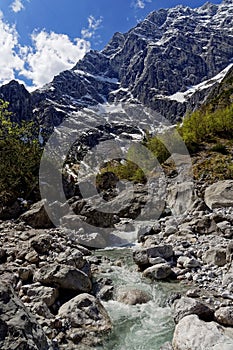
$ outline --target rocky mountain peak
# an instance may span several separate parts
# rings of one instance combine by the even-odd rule
[[[193,98],[188,92],[208,80],[208,89],[202,88],[202,101],[210,86],[210,78],[213,84],[216,82],[214,78],[232,62],[233,56],[233,44],[232,40],[233,22],[233,2],[226,0],[218,5],[208,3],[198,8],[192,8],[180,5],[170,9],[160,9],[151,13],[141,22],[124,34],[117,32],[101,52],[92,50],[70,70],[64,71],[54,78],[52,82],[37,90],[31,95],[33,115],[47,121],[48,124],[57,124],[66,116],[84,107],[108,102],[129,101],[137,101],[161,113],[171,120],[175,120],[186,112],[187,108],[195,108],[198,101],[197,97]],[[8,97],[14,83],[2,89],[3,97],[11,102],[13,110],[22,118],[23,114],[32,117],[32,112],[27,110],[19,111],[17,107],[18,101]],[[177,96],[187,91],[187,101],[182,96],[182,101]]]
[[[31,95],[26,89],[23,84],[21,84],[14,80],[12,80],[7,84],[0,87],[0,98],[10,103],[9,108],[10,111],[13,112],[13,119],[16,121],[32,119],[32,112]]]

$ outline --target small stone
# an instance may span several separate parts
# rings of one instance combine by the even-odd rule
[[[20,267],[18,270],[19,278],[25,282],[29,280],[32,276],[33,273],[31,268],[27,267]]]
[[[50,235],[44,234],[42,234],[37,237],[33,239],[32,239],[31,243],[31,247],[39,254],[46,254],[50,251],[51,243],[52,239]]]
[[[200,297],[200,290],[198,289],[191,289],[187,291],[186,294],[187,297],[196,298]]]
[[[212,248],[207,251],[203,256],[202,259],[205,263],[209,264],[213,264],[218,266],[221,267],[225,265],[227,261],[226,260],[226,250],[220,247],[215,247],[217,248]]]
[[[224,325],[224,326],[228,326],[232,327],[233,325],[233,307],[222,307],[215,311],[215,318],[218,323]]]
[[[39,262],[39,258],[38,254],[34,251],[29,252],[27,255],[26,253],[25,260],[31,263],[35,263],[35,264]]]
[[[150,258],[148,259],[150,264],[153,265],[164,263],[168,262],[164,259],[160,257],[155,257],[157,258]]]
[[[171,227],[168,227],[165,229],[164,236],[167,237],[173,234],[177,233],[178,229],[177,231],[177,227],[173,226],[169,226]]]
[[[0,249],[0,264],[5,263],[7,259],[7,251],[5,249],[1,248]]]

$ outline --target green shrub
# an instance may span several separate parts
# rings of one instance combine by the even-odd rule
[[[34,135],[39,132],[36,130],[35,123],[27,123],[25,122],[20,125],[11,121],[11,113],[8,112],[8,103],[0,100],[0,179],[0,203],[3,205],[11,203],[17,199],[17,197],[22,197],[26,199],[33,195],[38,187],[38,173],[41,154],[40,144]]]
[[[132,143],[132,144],[128,151],[127,159],[123,160],[113,160],[104,165],[100,170],[100,172],[97,176],[96,182],[98,187],[102,180],[103,174],[109,173],[113,173],[121,180],[126,180],[131,181],[135,183],[141,183],[145,184],[147,181],[147,177],[154,173],[154,171],[158,165],[162,163],[170,157],[170,153],[165,146],[162,140],[162,135],[151,137],[147,134],[145,138],[142,143]]]
[[[200,110],[188,114],[184,119],[182,124],[178,125],[177,130],[181,135],[187,146],[200,143],[204,141],[208,142],[213,139],[217,137],[221,137],[229,139],[233,137],[233,103],[231,105],[223,109],[216,110],[215,112],[209,112],[205,111],[204,113]]]
[[[112,173],[120,180],[126,180],[131,181],[135,183],[146,183],[146,177],[142,169],[136,164],[131,161],[127,160],[121,161],[123,160],[113,160],[109,162],[108,162],[101,168],[99,173],[96,178],[96,184],[98,188],[101,183],[102,183],[102,179],[103,175],[107,173],[111,174]]]
[[[220,153],[224,155],[228,154],[228,150],[227,150],[226,146],[218,142],[218,143],[213,146],[210,150],[210,151],[215,152],[216,152]]]

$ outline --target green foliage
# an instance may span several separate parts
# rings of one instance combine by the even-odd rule
[[[113,173],[117,176],[119,180],[126,180],[131,181],[137,183],[146,183],[146,177],[142,169],[137,165],[131,161],[127,160],[112,160],[104,165],[97,176],[96,180],[97,188],[99,183],[101,183],[101,179],[103,174],[108,173]]]
[[[146,141],[144,143],[148,150],[152,152],[153,155],[157,158],[159,163],[163,163],[165,161],[170,157],[170,153],[166,147],[165,147],[164,143],[161,138],[163,137],[160,134],[160,138],[155,136],[153,137],[147,137]]]
[[[8,110],[8,103],[0,100],[0,160],[1,158],[0,167],[0,202],[2,205],[11,203],[18,197],[29,198],[38,185],[38,173],[41,151],[39,143],[35,136],[37,131],[34,123],[29,123],[25,122],[20,125],[11,121],[11,114]]]
[[[210,151],[215,152],[216,152],[220,153],[224,155],[228,154],[228,150],[227,150],[226,146],[219,142],[215,144],[210,150]]]
[[[132,143],[131,147],[129,148],[126,160],[115,160],[111,161],[104,165],[100,171],[100,173],[97,177],[97,186],[101,181],[102,175],[108,173],[114,173],[120,180],[124,179],[136,183],[146,183],[147,178],[150,174],[154,174],[159,163],[163,163],[170,155],[170,153],[164,145],[164,139],[162,142],[162,134],[158,137],[150,137],[148,133],[147,135],[142,143]]]
[[[187,115],[184,119],[182,124],[177,127],[178,132],[180,133],[188,148],[192,153],[194,147],[203,142],[208,142],[215,139],[217,137],[223,137],[229,139],[233,137],[233,103],[231,105],[223,109],[219,109],[213,112],[209,112],[200,110],[196,111],[191,114]]]
[[[193,167],[193,171],[195,179],[199,180],[200,179],[204,180],[209,183],[212,183],[218,181],[218,180],[233,179],[233,166],[232,162],[231,155],[225,155],[216,152],[211,155],[206,154],[199,158],[200,159],[194,163]]]

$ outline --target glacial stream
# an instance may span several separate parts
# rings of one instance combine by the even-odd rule
[[[181,286],[177,283],[161,283],[153,282],[142,277],[141,273],[137,271],[137,268],[132,259],[132,251],[130,248],[126,249],[117,249],[98,251],[96,255],[102,255],[116,261],[117,260],[122,262],[122,266],[110,266],[108,262],[103,267],[103,277],[112,278],[115,289],[115,293],[122,291],[136,289],[142,290],[150,294],[151,300],[145,304],[129,305],[113,300],[103,303],[108,312],[113,323],[113,329],[111,333],[104,342],[103,346],[95,348],[98,350],[159,350],[162,345],[167,341],[171,341],[173,336],[174,326],[171,310],[166,304],[166,299],[171,293],[180,291]]]

